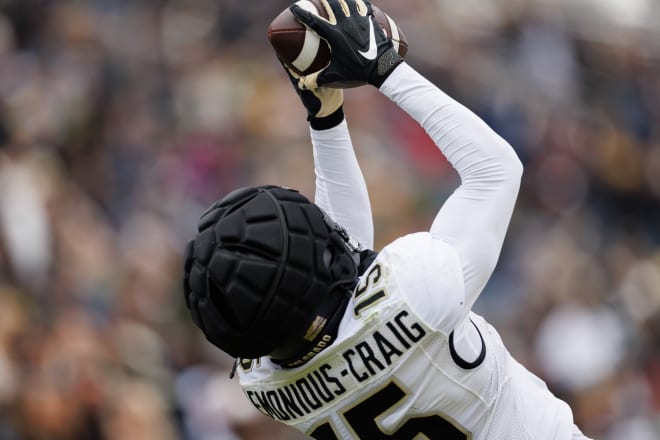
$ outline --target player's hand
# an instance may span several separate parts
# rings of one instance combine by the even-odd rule
[[[366,82],[379,88],[395,67],[403,61],[394,48],[392,41],[387,38],[382,28],[375,19],[371,4],[366,0],[321,0],[328,12],[328,21],[294,4],[289,8],[296,19],[316,32],[322,38],[328,42],[332,52],[330,65],[319,72],[303,77],[301,84],[305,89],[313,89],[321,85],[337,82]]]
[[[308,120],[313,128],[321,130],[331,128],[339,124],[344,119],[343,108],[343,90],[324,87],[319,87],[311,89],[307,89],[302,86],[301,77],[283,65],[296,92],[299,96],[308,113]]]

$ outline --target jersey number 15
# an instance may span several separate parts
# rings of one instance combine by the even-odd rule
[[[386,439],[401,440],[425,439],[432,440],[469,440],[472,436],[439,415],[425,416],[410,418],[394,432],[390,434],[383,432],[376,422],[376,418],[401,401],[407,395],[395,382],[391,382],[357,405],[343,412],[343,416],[353,430],[357,437],[361,439],[376,440]],[[326,422],[312,431],[310,435],[317,440],[340,440],[330,422]]]

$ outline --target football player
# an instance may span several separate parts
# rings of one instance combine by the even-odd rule
[[[318,33],[333,48],[330,66],[312,75],[298,78],[288,73],[308,112],[316,175],[315,203],[290,188],[263,186],[238,189],[212,205],[200,219],[199,232],[186,249],[184,292],[193,318],[210,342],[238,359],[238,376],[246,396],[260,412],[319,439],[562,440],[587,439],[574,424],[571,408],[509,354],[496,330],[471,309],[496,265],[518,192],[523,167],[512,148],[479,118],[433,85],[400,58],[373,18],[371,6],[366,0],[321,0],[331,16],[327,21],[294,4],[290,9],[297,19]],[[420,124],[460,175],[461,184],[438,211],[429,231],[402,236],[378,252],[373,251],[373,226],[366,184],[357,162],[342,109],[343,91],[322,86],[334,81],[363,81],[373,85]]]

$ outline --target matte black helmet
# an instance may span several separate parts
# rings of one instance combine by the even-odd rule
[[[193,320],[211,343],[234,357],[249,359],[269,355],[275,359],[290,359],[315,340],[325,325],[349,298],[358,278],[356,249],[350,245],[346,232],[328,218],[322,210],[297,191],[276,186],[261,186],[238,189],[215,203],[201,216],[196,237],[187,244],[185,262],[184,292]]]

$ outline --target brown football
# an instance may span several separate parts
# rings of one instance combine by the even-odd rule
[[[305,75],[321,70],[330,63],[330,49],[326,41],[320,38],[317,33],[298,22],[288,8],[278,15],[271,23],[268,29],[268,38],[280,60],[296,74]],[[394,47],[403,58],[408,50],[408,43],[404,33],[394,21],[394,20],[373,4],[372,6],[375,20],[382,26],[388,38],[392,40]],[[295,3],[303,8],[315,14],[327,19],[328,15],[320,0],[300,0]],[[365,83],[350,82],[352,83],[338,83],[328,84],[328,86],[342,88],[359,86]]]

